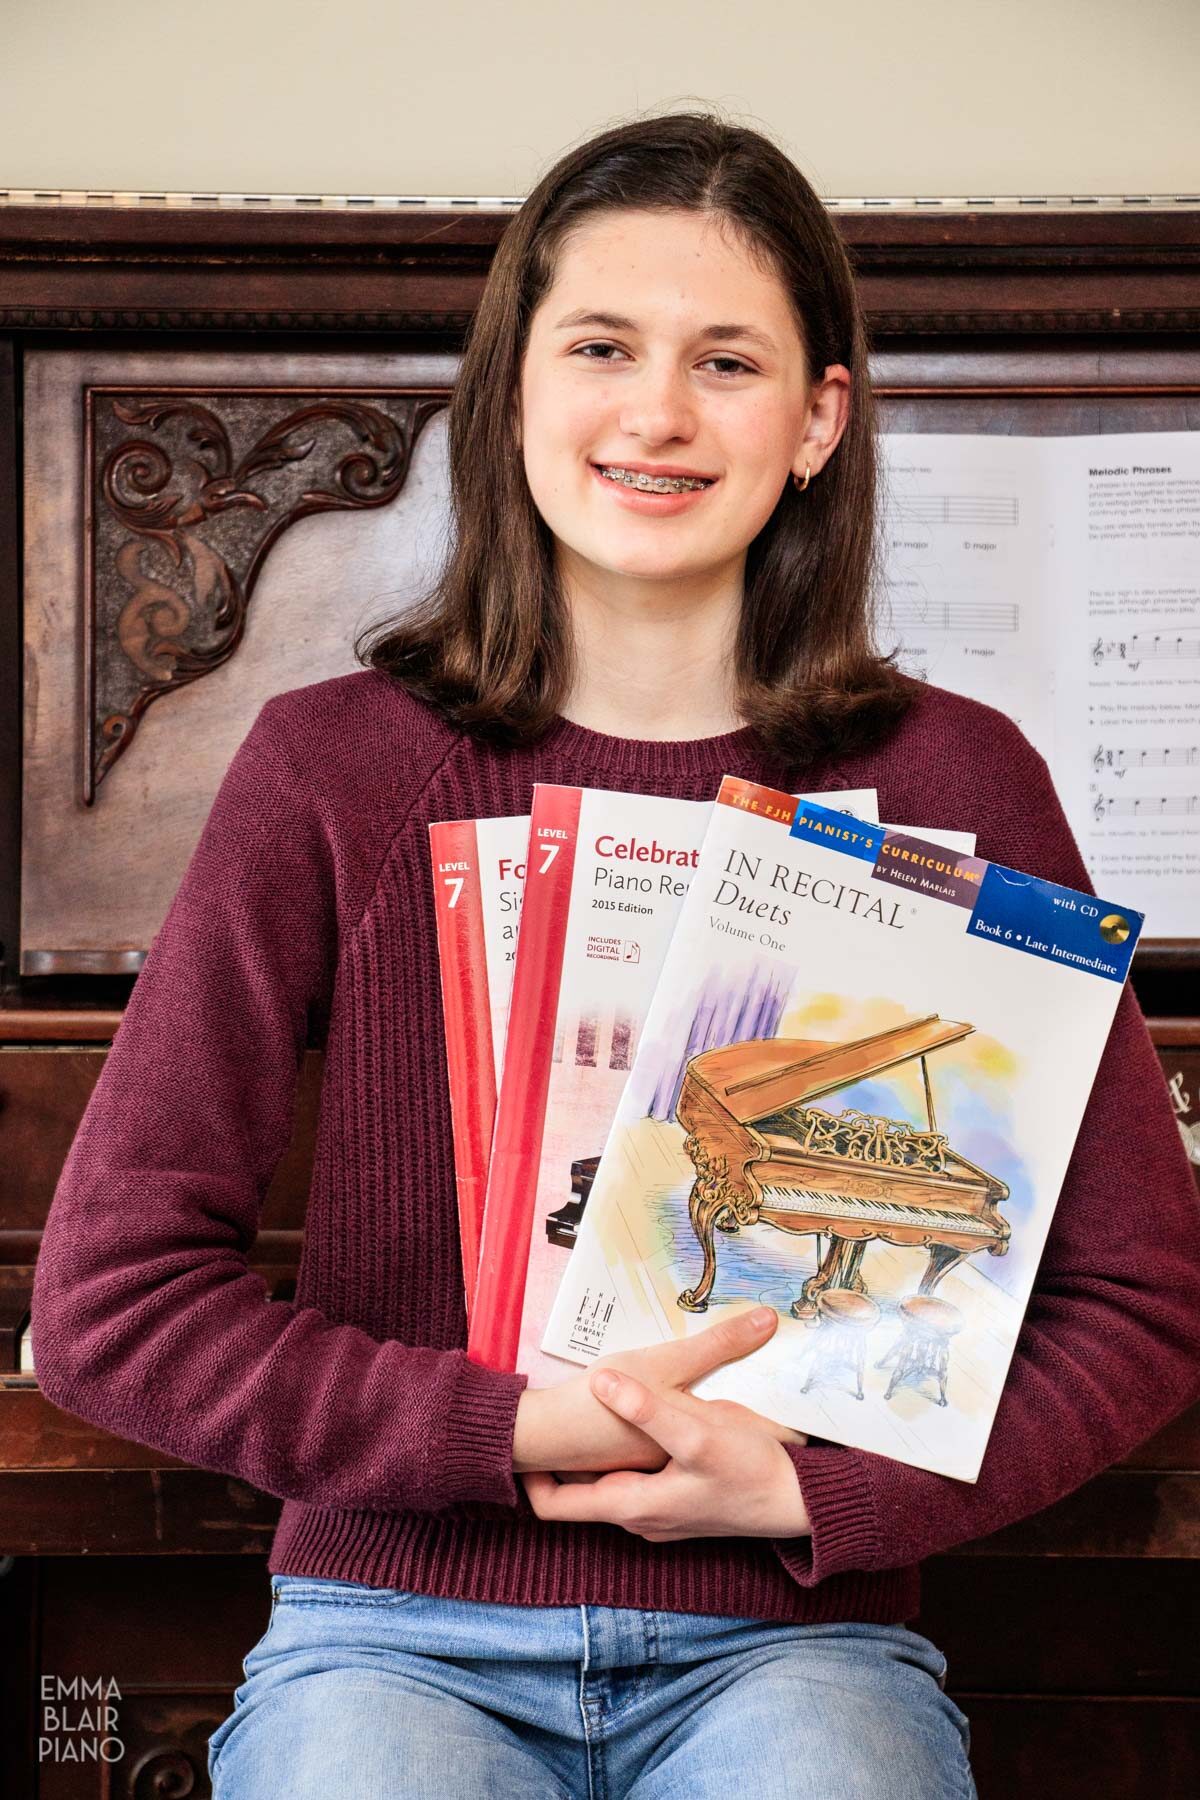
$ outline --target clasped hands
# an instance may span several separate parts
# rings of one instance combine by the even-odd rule
[[[519,1399],[512,1458],[536,1516],[546,1520],[610,1522],[655,1543],[710,1536],[794,1537],[808,1533],[810,1525],[787,1444],[805,1444],[806,1436],[732,1401],[700,1399],[686,1386],[722,1363],[748,1354],[770,1340],[779,1316],[768,1308],[738,1314],[683,1339],[611,1356],[556,1385],[523,1392]]]

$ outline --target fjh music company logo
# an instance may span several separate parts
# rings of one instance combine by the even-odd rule
[[[114,1678],[42,1675],[40,1684],[41,1716],[38,1749],[38,1762],[81,1763],[98,1762],[117,1763],[126,1750],[117,1732],[117,1704],[122,1695]]]

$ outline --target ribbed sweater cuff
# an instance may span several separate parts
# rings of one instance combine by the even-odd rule
[[[870,1570],[879,1568],[879,1545],[874,1503],[861,1454],[841,1446],[788,1445],[812,1528],[809,1536],[774,1540],[774,1548],[787,1571],[801,1587],[812,1587],[834,1573],[850,1570]]]
[[[494,1371],[476,1363],[463,1354],[458,1384],[447,1416],[441,1454],[435,1465],[439,1474],[437,1507],[476,1501],[516,1506],[519,1498],[511,1460],[517,1405],[529,1379],[526,1374]]]

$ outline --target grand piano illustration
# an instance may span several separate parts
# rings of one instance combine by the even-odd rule
[[[569,1250],[573,1248],[599,1165],[599,1154],[574,1160],[571,1165],[571,1191],[574,1198],[546,1216],[545,1226],[548,1241]]]
[[[1009,1247],[1009,1224],[996,1209],[1010,1194],[1007,1184],[951,1148],[937,1127],[927,1056],[970,1035],[975,1027],[932,1014],[850,1042],[777,1038],[744,1040],[696,1054],[688,1063],[676,1111],[696,1173],[688,1212],[704,1258],[700,1279],[677,1297],[684,1310],[705,1311],[716,1278],[717,1232],[732,1233],[761,1222],[791,1234],[817,1234],[819,1268],[804,1283],[790,1310],[795,1318],[814,1319],[817,1294],[827,1289],[867,1292],[860,1269],[867,1244],[876,1239],[929,1251],[918,1292],[929,1296],[947,1272],[978,1251],[1002,1256]],[[924,1125],[849,1109],[835,1114],[814,1102],[914,1058],[919,1059],[927,1118]],[[819,1240],[830,1240],[822,1257]]]

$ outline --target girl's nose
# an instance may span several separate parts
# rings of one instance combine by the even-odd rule
[[[695,427],[694,399],[690,392],[686,372],[673,368],[652,369],[647,367],[624,394],[619,426],[626,436],[652,443],[691,438]]]

